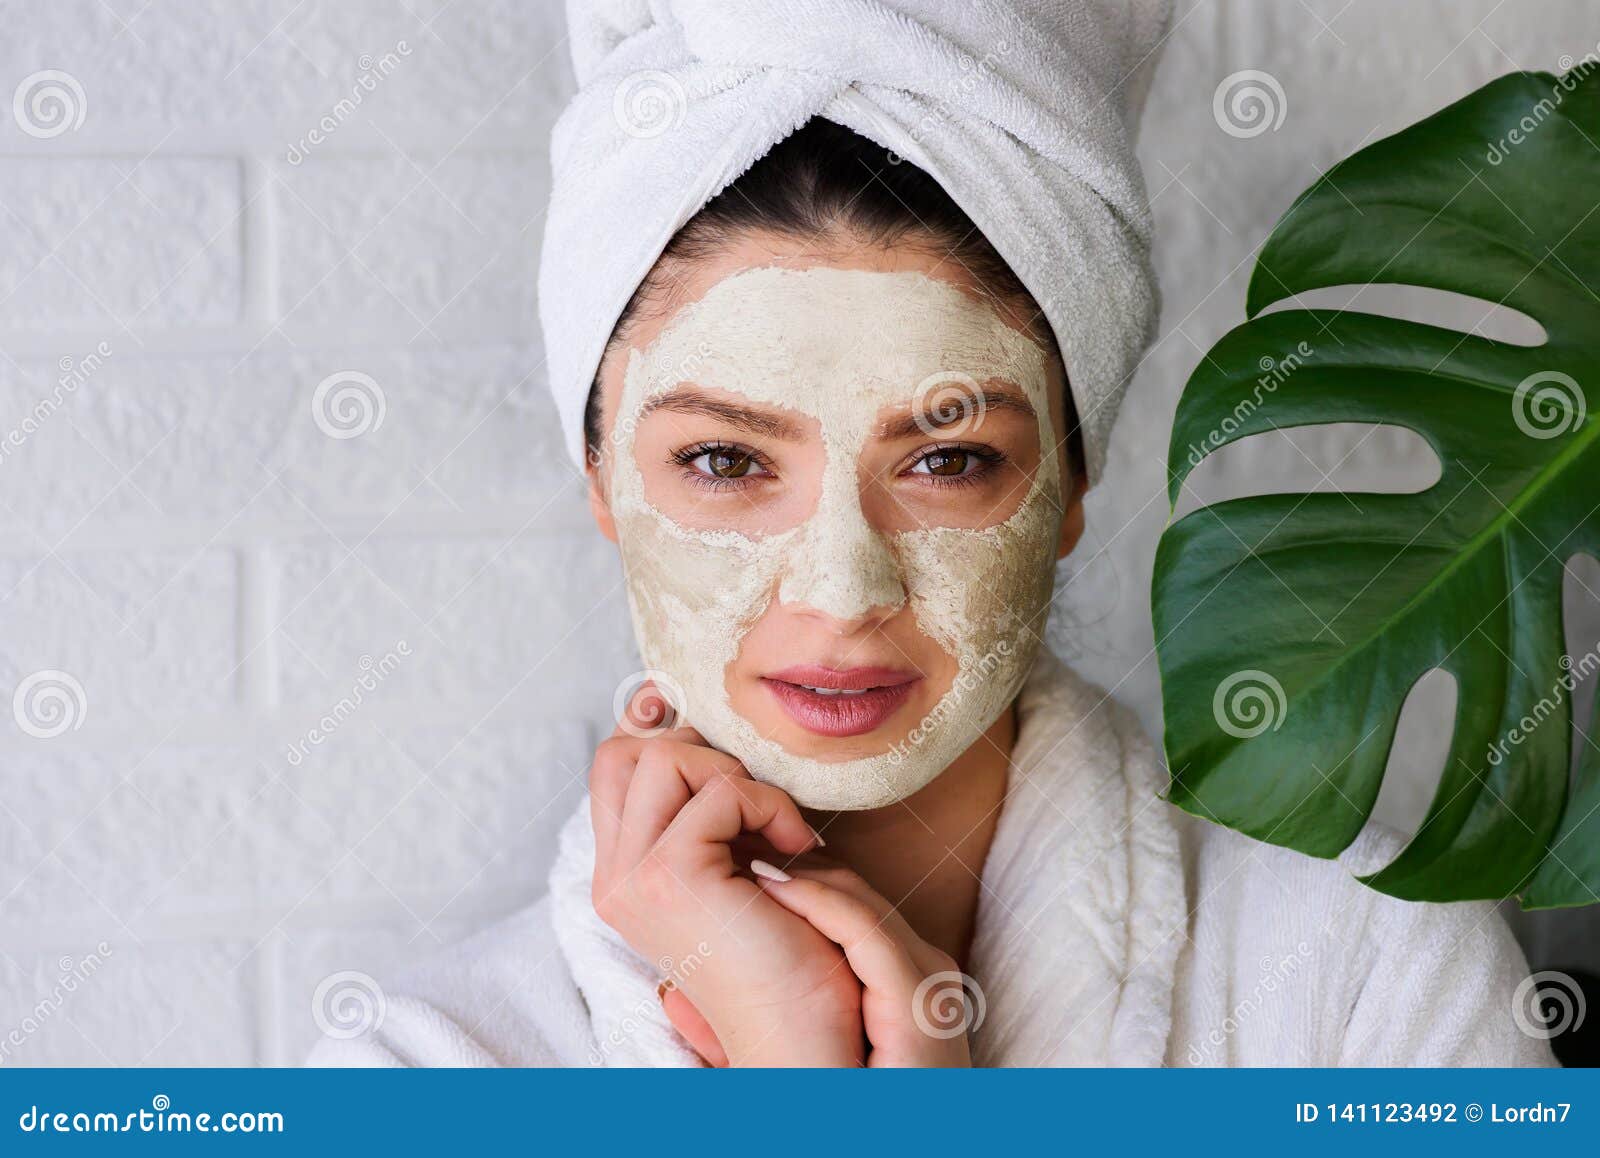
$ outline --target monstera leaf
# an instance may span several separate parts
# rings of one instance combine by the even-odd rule
[[[1223,338],[1190,377],[1176,417],[1168,471],[1174,504],[1191,469],[1219,446],[1250,435],[1290,427],[1349,422],[1399,425],[1418,433],[1437,453],[1443,475],[1420,494],[1296,494],[1253,497],[1206,506],[1169,527],[1158,549],[1153,595],[1173,803],[1260,839],[1331,858],[1351,842],[1373,809],[1405,696],[1426,672],[1443,668],[1457,680],[1457,707],[1447,764],[1423,825],[1392,862],[1363,881],[1393,896],[1437,901],[1519,895],[1525,909],[1600,902],[1600,750],[1592,744],[1573,779],[1570,689],[1600,658],[1566,653],[1561,610],[1564,564],[1600,547],[1600,423],[1585,401],[1600,401],[1600,85],[1579,73],[1510,75],[1341,163],[1298,199],[1262,249],[1248,292],[1249,321]],[[1547,340],[1534,348],[1356,310],[1264,309],[1309,290],[1383,283],[1430,287],[1517,309],[1542,324]]]

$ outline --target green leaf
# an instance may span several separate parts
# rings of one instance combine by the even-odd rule
[[[1563,566],[1575,554],[1600,552],[1600,423],[1588,404],[1600,402],[1600,80],[1514,73],[1341,163],[1298,199],[1263,247],[1248,292],[1249,321],[1222,338],[1192,374],[1178,408],[1169,456],[1170,499],[1204,456],[1237,439],[1282,428],[1344,422],[1393,424],[1415,431],[1435,449],[1443,473],[1421,494],[1292,494],[1246,498],[1205,507],[1168,527],[1157,552],[1153,597],[1173,803],[1263,840],[1330,858],[1349,845],[1373,809],[1405,696],[1426,672],[1441,667],[1457,680],[1457,710],[1447,764],[1424,823],[1402,853],[1365,882],[1397,897],[1440,901],[1518,895],[1527,909],[1600,902],[1600,758],[1591,750],[1572,779],[1571,683],[1600,657],[1565,655],[1561,610]],[[1380,283],[1448,290],[1524,312],[1544,326],[1546,342],[1530,348],[1400,319],[1349,310],[1263,309],[1312,289]]]

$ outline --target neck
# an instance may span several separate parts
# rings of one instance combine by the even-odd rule
[[[811,813],[808,818],[827,840],[827,852],[850,866],[901,913],[921,937],[965,965],[973,933],[983,865],[993,838],[1007,786],[1007,770],[1018,727],[1014,704],[942,774],[912,796],[884,808],[860,811]]]

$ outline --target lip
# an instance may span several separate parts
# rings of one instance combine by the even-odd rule
[[[825,737],[846,737],[866,734],[883,725],[906,701],[921,676],[917,673],[878,667],[839,669],[816,665],[799,665],[766,675],[762,680],[792,720],[806,730]],[[809,688],[833,689],[858,693],[850,695],[820,693]]]

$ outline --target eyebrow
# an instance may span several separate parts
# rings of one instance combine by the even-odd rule
[[[805,435],[799,423],[770,410],[751,408],[717,398],[692,388],[680,388],[653,397],[644,404],[639,415],[640,421],[658,410],[713,418],[746,432],[786,441],[800,441]]]
[[[936,430],[945,426],[963,426],[972,421],[971,408],[964,408],[959,404],[964,398],[953,399],[957,404],[950,407],[948,415],[941,420],[939,398],[935,392],[930,406],[887,420],[878,429],[878,437],[887,441],[926,435],[930,427]],[[1033,406],[1023,395],[1008,390],[984,388],[980,390],[978,412],[980,416],[992,411],[1007,410],[1035,419],[1037,414]]]

